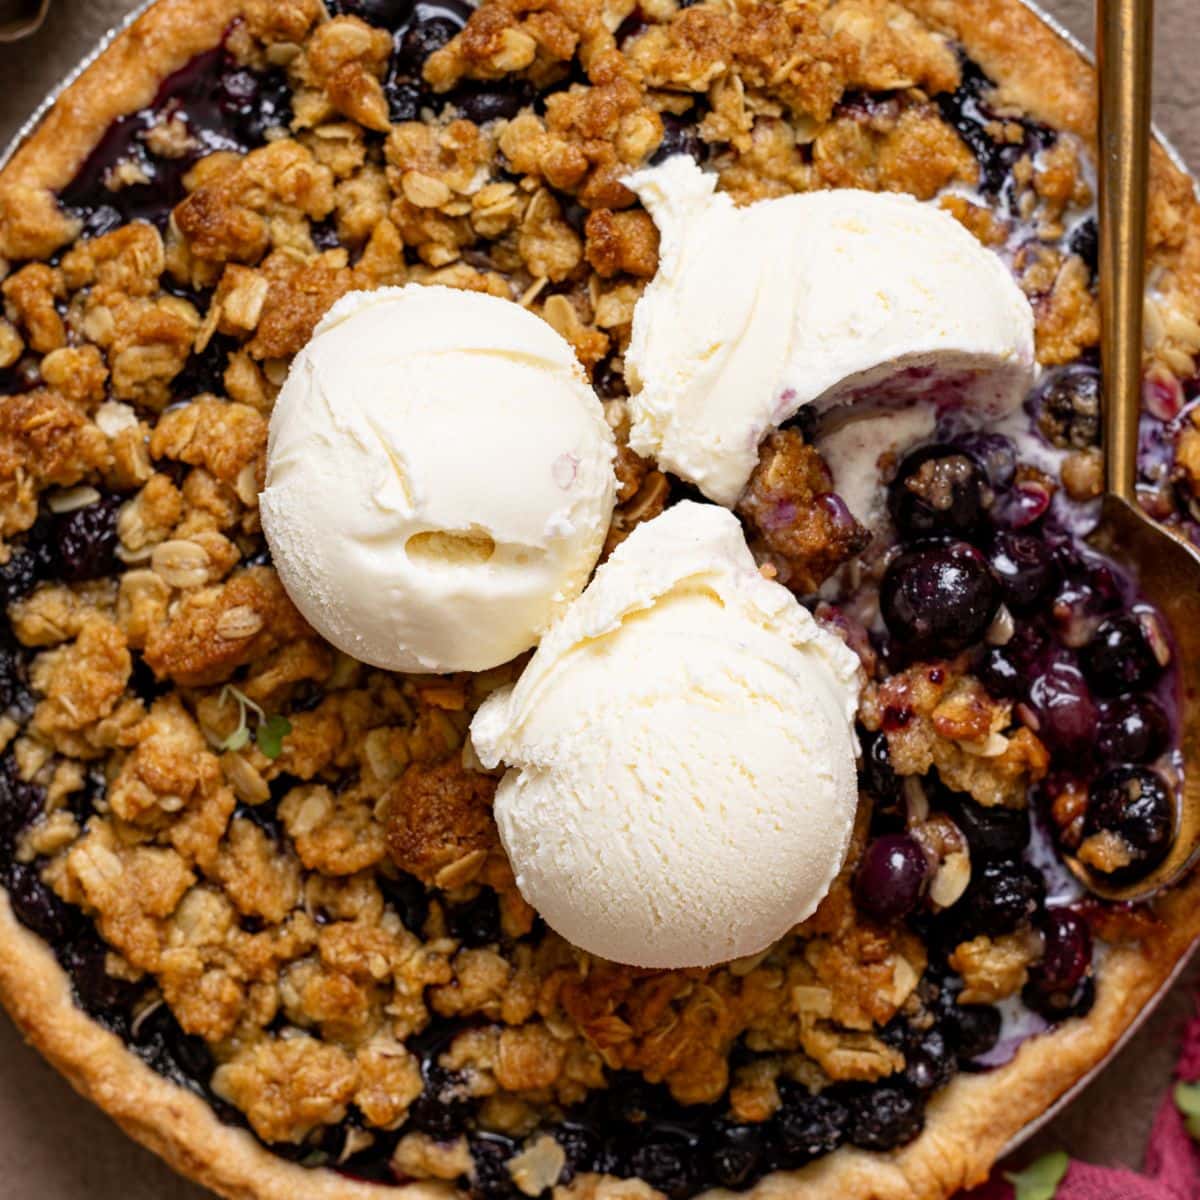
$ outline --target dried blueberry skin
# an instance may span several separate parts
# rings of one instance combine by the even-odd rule
[[[52,532],[58,575],[70,582],[79,582],[101,578],[114,572],[117,566],[116,549],[118,544],[117,515],[122,504],[120,497],[110,496],[56,518]]]
[[[784,1091],[782,1107],[773,1122],[772,1140],[778,1140],[789,1165],[795,1166],[832,1152],[842,1143],[846,1135],[849,1114],[844,1102],[828,1093],[809,1094],[804,1088],[792,1087]]]
[[[714,1123],[711,1133],[712,1143],[711,1167],[712,1175],[718,1185],[732,1189],[740,1189],[752,1185],[762,1174],[766,1150],[764,1128],[760,1125],[739,1124],[723,1119]]]
[[[857,1148],[876,1151],[888,1151],[911,1142],[919,1135],[924,1126],[923,1105],[918,1094],[906,1085],[884,1084],[852,1092],[848,1105],[848,1140]]]

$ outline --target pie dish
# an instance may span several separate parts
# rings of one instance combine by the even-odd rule
[[[768,1196],[933,1200],[980,1181],[1006,1143],[1107,1054],[1200,932],[1195,880],[1138,909],[1087,901],[1062,863],[1067,854],[1098,870],[1134,872],[1165,845],[1177,715],[1168,634],[1119,572],[1080,551],[1070,529],[1099,489],[1092,74],[1076,52],[1016,0],[842,0],[814,5],[490,0],[479,10],[386,0],[158,0],[69,87],[0,175],[0,526],[7,552],[0,583],[10,625],[0,649],[0,997],[24,1032],[75,1086],[181,1171],[228,1197],[535,1196],[684,1198],[721,1185]],[[1035,309],[1042,376],[1028,413],[1052,458],[1018,458],[1012,439],[943,429],[933,447],[885,467],[899,546],[885,554],[829,495],[828,477],[802,420],[770,436],[738,512],[762,564],[805,598],[829,583],[816,613],[858,649],[870,679],[861,709],[863,801],[850,862],[817,914],[766,954],[710,970],[640,971],[584,956],[547,929],[518,894],[489,813],[495,781],[463,755],[470,712],[511,674],[392,676],[333,652],[299,618],[273,572],[257,517],[270,408],[289,364],[328,307],[348,291],[415,282],[479,289],[528,306],[572,343],[624,440],[622,357],[634,302],[657,266],[657,232],[621,179],[669,153],[690,153],[741,203],[818,187],[903,191],[940,204],[1007,259]],[[1200,433],[1191,416],[1200,339],[1200,216],[1188,177],[1155,151],[1142,497],[1156,517],[1191,530],[1200,489]],[[948,555],[975,586],[953,618],[975,630],[963,644],[905,623],[903,580],[941,571]],[[623,448],[610,546],[690,490]],[[913,850],[933,866],[926,896],[914,899]],[[888,629],[867,635],[881,575]]]

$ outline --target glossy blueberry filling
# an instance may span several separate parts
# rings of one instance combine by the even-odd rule
[[[1110,829],[1138,851],[1132,871],[1149,869],[1165,851],[1171,835],[1169,766],[1177,732],[1175,683],[1164,634],[1128,579],[1079,545],[1046,488],[1018,475],[1016,446],[1003,436],[947,433],[901,463],[888,503],[901,542],[882,579],[880,652],[899,670],[911,654],[944,658],[964,652],[991,695],[1011,700],[1056,756],[1055,769],[1033,803],[1035,818],[1054,828],[1054,798],[1070,784],[1090,795],[1081,835]],[[1094,998],[1091,933],[1084,909],[1046,902],[1046,880],[1029,860],[1031,813],[983,807],[931,777],[924,781],[931,810],[948,814],[970,844],[973,880],[958,903],[935,915],[925,901],[929,868],[925,854],[905,829],[904,785],[891,768],[885,735],[864,733],[860,784],[875,802],[874,828],[855,883],[861,908],[879,922],[907,921],[923,937],[931,957],[912,1016],[895,1018],[881,1037],[905,1056],[904,1072],[873,1084],[836,1084],[816,1094],[785,1080],[778,1112],[762,1125],[733,1123],[723,1106],[684,1107],[637,1075],[613,1073],[608,1086],[546,1128],[567,1156],[560,1183],[590,1170],[641,1178],[676,1200],[710,1187],[747,1188],[769,1171],[798,1167],[845,1144],[879,1152],[905,1144],[921,1131],[926,1100],[960,1069],[980,1069],[1002,1033],[1000,1012],[986,1005],[956,1003],[963,984],[946,962],[955,945],[977,935],[999,936],[1032,922],[1047,947],[1023,992],[1024,1004],[1049,1022],[1088,1012]],[[60,200],[92,237],[137,218],[163,227],[183,194],[183,175],[204,153],[250,150],[291,119],[290,93],[283,73],[248,71],[218,48],[167,79],[151,107],[114,123]],[[117,980],[105,970],[106,949],[94,926],[42,883],[37,866],[15,860],[19,835],[44,809],[43,789],[20,781],[10,756],[0,765],[0,878],[19,920],[49,943],[73,982],[77,1003],[161,1074],[203,1096],[230,1124],[246,1122],[208,1088],[215,1061],[202,1039],[188,1036],[146,984]],[[459,1078],[438,1063],[447,1043],[468,1024],[438,1020],[409,1045],[420,1059],[424,1089],[399,1132],[370,1131],[369,1148],[358,1149],[365,1123],[357,1111],[298,1146],[272,1146],[280,1156],[370,1181],[395,1182],[391,1161],[398,1138],[415,1129],[441,1141],[466,1135],[474,1164],[468,1186],[479,1197],[520,1197],[505,1163],[521,1148],[513,1139],[481,1129]],[[535,98],[513,83],[473,84],[435,98],[421,79],[422,63],[461,29],[470,10],[461,0],[341,0],[328,6],[393,30],[395,49],[384,87],[394,121],[450,103],[476,122],[511,116]],[[116,496],[68,514],[43,517],[0,570],[0,605],[20,599],[41,579],[93,580],[114,570]],[[1049,143],[1053,133],[1026,121],[1022,139],[995,141],[982,71],[967,61],[960,90],[936,101],[980,162],[982,193],[1003,198],[1020,155]],[[1098,371],[1085,361],[1049,374],[1030,403],[1030,412],[1047,435],[1081,448],[1097,441],[1099,405]],[[501,936],[496,894],[485,888],[478,899],[447,911],[448,930],[468,947],[496,944]],[[28,655],[7,636],[0,644],[0,708],[29,715]],[[378,885],[407,928],[420,932],[429,914],[430,893],[410,876],[380,874]],[[181,395],[217,390],[235,341],[216,335],[176,382]],[[657,160],[674,153],[709,156],[691,118],[669,117]],[[179,121],[190,136],[189,151],[175,158],[156,154],[146,133],[165,120]],[[238,812],[283,841],[273,807],[292,781],[276,780],[274,801]],[[1095,265],[1095,223],[1084,219],[1067,235],[1070,247]],[[37,371],[22,363],[0,374],[0,394],[37,386]],[[83,822],[104,785],[98,778],[73,800]],[[134,686],[151,699],[159,687],[135,653]],[[907,484],[924,472],[938,476],[938,500]],[[1003,608],[1014,620],[1008,640],[987,638]],[[601,370],[601,394],[623,394],[620,374]],[[851,96],[842,107],[867,110],[889,97]],[[1082,771],[1078,749],[1089,742],[1100,748]],[[740,1044],[730,1066],[752,1062],[756,1054]],[[112,188],[118,166],[131,182]]]
[[[172,208],[184,197],[183,177],[201,157],[219,151],[245,152],[265,142],[269,130],[286,127],[291,119],[291,94],[282,72],[258,73],[241,68],[226,50],[219,48],[201,55],[165,80],[151,106],[113,122],[75,178],[59,195],[64,210],[82,220],[84,236],[96,236],[134,220],[146,220],[164,228]],[[168,156],[156,152],[148,132],[166,122],[176,122],[181,128],[183,150]],[[118,171],[130,181],[116,187]]]

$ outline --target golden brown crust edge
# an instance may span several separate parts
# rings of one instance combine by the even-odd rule
[[[1120,946],[1110,953],[1100,974],[1096,1007],[1088,1017],[1026,1043],[1011,1064],[984,1075],[960,1076],[930,1104],[925,1133],[909,1147],[888,1156],[843,1149],[798,1172],[769,1176],[749,1194],[764,1200],[937,1200],[981,1181],[1004,1146],[1109,1052],[1200,933],[1200,878],[1194,878],[1161,903],[1165,931],[1154,944]],[[74,1004],[66,975],[42,941],[19,925],[0,892],[0,999],[29,1041],[86,1097],[99,1105],[133,1137],[186,1175],[232,1200],[382,1200],[387,1197],[421,1200],[448,1194],[441,1185],[384,1186],[358,1183],[327,1171],[298,1167],[274,1156],[245,1131],[221,1124],[206,1101],[156,1074]],[[0,176],[0,256],[33,257],[56,249],[30,239],[55,206],[53,192],[72,178],[110,121],[150,103],[164,77],[215,44],[242,8],[242,0],[162,0],[119,35],[90,68],[66,90]],[[957,38],[1001,86],[1003,96],[1040,119],[1092,141],[1095,116],[1093,71],[1037,15],[1012,0],[903,0],[905,6]],[[1155,170],[1178,173],[1159,149]],[[68,221],[60,218],[61,245],[75,234]]]
[[[114,39],[97,60],[63,92],[32,134],[15,153],[0,177],[0,257],[15,259],[44,257],[73,237],[77,231],[71,221],[59,214],[53,193],[70,182],[113,120],[151,104],[164,78],[219,42],[226,28],[243,10],[243,0],[161,0]],[[47,243],[46,229],[56,229],[57,242]]]

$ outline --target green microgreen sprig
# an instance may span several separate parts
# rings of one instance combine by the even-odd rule
[[[275,759],[281,754],[283,739],[293,730],[290,722],[282,715],[268,715],[260,706],[251,700],[240,690],[232,685],[226,685],[220,693],[219,704],[223,706],[230,698],[237,702],[239,713],[238,725],[230,735],[221,742],[219,748],[223,751],[240,751],[249,745],[252,739],[267,758]],[[249,723],[249,713],[255,716],[255,730],[252,736]]]
[[[1005,1177],[1014,1186],[1015,1200],[1054,1200],[1058,1187],[1069,1167],[1069,1159],[1066,1153],[1060,1151],[1047,1154],[1027,1166],[1024,1170],[1006,1173]]]

